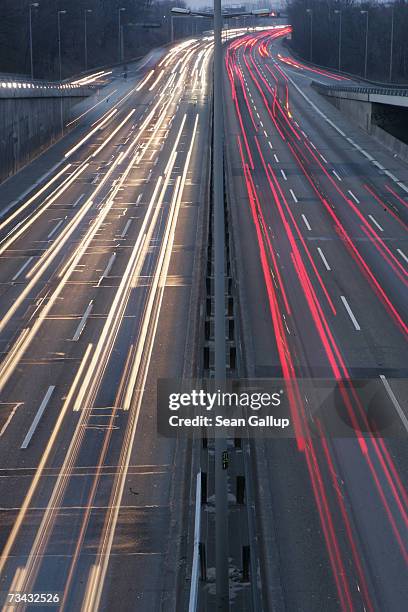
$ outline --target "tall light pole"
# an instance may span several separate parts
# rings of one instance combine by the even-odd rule
[[[390,46],[390,55],[389,76],[389,81],[392,82],[393,60],[393,56],[394,34],[394,3],[391,7],[391,25]]]
[[[222,70],[222,21],[221,0],[214,0],[214,50],[213,91],[213,180],[214,238],[214,316],[215,360],[215,378],[216,384],[223,384],[226,378],[226,348],[225,311],[225,243],[224,198],[223,135]],[[227,440],[222,438],[215,438],[215,524],[216,570],[216,610],[224,612],[229,611],[228,533],[227,471],[223,465],[223,455],[227,450]]]
[[[57,14],[58,28],[58,42],[59,64],[59,81],[62,81],[62,65],[61,44],[61,15],[64,15],[68,12],[65,10],[59,10]]]
[[[119,64],[122,60],[122,48],[123,50],[122,43],[122,29],[121,18],[122,12],[126,11],[126,8],[122,7],[118,9],[118,58]]]
[[[366,24],[365,45],[365,53],[364,74],[364,78],[367,78],[367,72],[368,52],[368,36],[369,18],[369,14],[368,10],[362,10],[359,12],[363,15],[366,15]]]
[[[92,13],[92,9],[84,9],[84,45],[85,63],[84,61],[85,67],[85,71],[87,71],[88,67],[88,58],[87,37],[87,15],[91,13]]]
[[[310,18],[310,61],[312,64],[313,58],[313,10],[309,8],[305,11],[309,14]]]
[[[30,61],[31,77],[32,81],[34,77],[33,60],[33,48],[32,27],[32,8],[36,8],[40,7],[38,2],[33,2],[29,4],[29,34],[30,56]]]
[[[339,24],[338,43],[338,69],[340,72],[341,68],[341,52],[342,32],[342,11],[341,9],[339,10],[334,10],[334,13],[339,15]]]

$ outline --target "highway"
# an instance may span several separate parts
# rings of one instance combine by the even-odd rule
[[[199,444],[188,440],[160,438],[156,431],[156,383],[159,378],[190,378],[197,375],[202,350],[203,286],[206,270],[210,145],[212,40],[206,37],[175,43],[140,65],[129,65],[126,80],[119,68],[101,76],[106,82],[94,99],[80,103],[72,131],[0,188],[0,593],[49,593],[60,610],[187,610],[195,472]],[[293,57],[283,41],[290,27],[245,33],[224,44],[225,179],[233,250],[232,279],[238,295],[238,340],[243,378],[282,378],[294,382],[289,407],[298,432],[296,440],[253,439],[250,470],[255,505],[257,546],[263,609],[275,611],[403,612],[406,608],[408,429],[407,398],[407,241],[408,167],[351,123],[310,86],[311,82],[354,84],[352,79],[306,65]],[[348,436],[324,435],[327,415],[314,411],[301,379],[371,379],[377,385],[388,422],[395,424],[401,436],[362,436],[370,421],[355,392],[341,388],[341,413],[348,425]],[[213,566],[201,601],[213,602]],[[240,578],[235,578],[232,602],[252,601],[247,592],[240,600]],[[229,534],[240,553],[240,542],[232,519]],[[3,611],[30,607],[4,605]]]
[[[407,548],[407,446],[406,389],[399,379],[407,378],[407,240],[408,168],[350,122],[310,87],[311,81],[348,84],[352,80],[309,67],[293,58],[281,39],[289,29],[273,32],[250,34],[230,43],[225,53],[225,102],[227,190],[232,218],[246,373],[250,377],[373,379],[383,388],[388,418],[396,420],[405,438],[364,438],[356,433],[347,437],[317,437],[311,434],[310,398],[294,385],[292,409],[300,431],[297,441],[256,440],[252,447],[257,458],[258,524],[264,552],[260,562],[268,610],[405,610],[408,597],[406,574]],[[356,399],[345,393],[343,406],[351,422],[367,423],[367,417]],[[313,428],[323,428],[324,415],[316,414]]]
[[[22,197],[9,202],[10,183],[3,184],[0,226],[0,338],[2,357],[0,368],[1,413],[0,428],[0,556],[1,591],[51,593],[60,610],[133,609],[176,609],[180,590],[178,569],[183,564],[181,546],[185,508],[189,498],[190,457],[187,442],[159,439],[156,433],[156,379],[191,375],[194,369],[197,304],[196,290],[200,276],[200,239],[207,181],[209,101],[207,80],[213,41],[187,40],[164,51],[160,60],[146,65],[142,71],[129,69],[126,83],[118,70],[110,79],[102,99],[82,112],[76,128],[45,154],[50,167],[40,184],[25,196],[24,171],[12,180],[21,182]]]

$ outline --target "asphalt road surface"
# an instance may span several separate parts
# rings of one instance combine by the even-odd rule
[[[129,67],[127,80],[116,70],[94,102],[86,101],[78,108],[77,127],[41,157],[0,188],[0,550],[0,591],[50,593],[63,610],[186,610],[184,575],[191,475],[191,449],[186,441],[159,439],[156,433],[156,379],[162,377],[190,377],[196,359],[204,204],[208,188],[210,75],[212,43],[206,38],[177,44],[141,67]],[[343,78],[295,61],[282,43],[283,30],[250,33],[226,44],[224,89],[226,174],[237,274],[245,374],[254,377],[373,379],[382,390],[387,415],[403,431],[400,437],[324,437],[311,435],[310,398],[295,385],[292,408],[299,430],[298,440],[258,440],[253,445],[255,495],[264,609],[278,611],[401,611],[406,609],[407,423],[403,379],[407,377],[406,315],[408,250],[406,244],[408,173],[406,166],[348,121],[310,86],[311,80],[343,84]],[[364,427],[367,417],[354,395],[347,389],[342,395],[348,419]],[[25,181],[37,171],[42,177],[28,194]],[[325,415],[314,415],[314,432],[325,426]]]
[[[402,612],[408,600],[406,573],[407,549],[407,495],[406,399],[400,380],[407,376],[407,240],[408,169],[383,148],[351,123],[309,86],[312,80],[333,84],[353,83],[337,75],[309,67],[293,59],[281,39],[283,32],[250,34],[229,44],[225,57],[225,115],[227,146],[227,182],[233,225],[244,336],[243,340],[248,376],[297,378],[314,377],[374,379],[384,390],[383,400],[388,418],[397,421],[403,437],[364,439],[360,436],[317,438],[310,433],[310,398],[299,391],[292,404],[302,435],[296,441],[256,441],[254,448],[258,461],[258,519],[263,551],[263,584],[269,610],[390,610]],[[343,400],[352,414],[365,421],[357,403],[347,394]],[[313,424],[318,430],[324,417],[318,414]]]
[[[185,41],[165,51],[160,60],[129,71],[127,81],[117,70],[93,105],[87,100],[78,111],[78,127],[46,153],[51,173],[36,189],[11,208],[3,196],[11,190],[10,183],[4,185],[0,226],[0,342],[1,346],[0,495],[1,591],[54,593],[61,610],[147,610],[176,609],[185,499],[188,503],[189,459],[185,457],[186,443],[157,438],[155,412],[156,378],[188,375],[193,367],[196,299],[192,299],[197,280],[201,208],[197,205],[205,199],[208,146],[208,75],[212,41]]]

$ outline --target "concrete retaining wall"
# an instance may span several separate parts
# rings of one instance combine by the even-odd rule
[[[393,136],[378,126],[372,124],[371,129],[371,135],[378,141],[391,151],[401,159],[408,162],[408,145],[397,139]]]
[[[372,118],[372,106],[371,102],[366,102],[339,97],[335,97],[334,94],[326,97],[335,107],[364,129],[369,132]]]
[[[16,172],[59,138],[61,134],[61,106],[63,122],[67,121],[71,114],[71,108],[83,98],[68,97],[60,98],[55,97],[49,98],[44,97],[34,98],[16,98],[0,99],[0,182]]]
[[[327,100],[348,117],[356,124],[370,134],[384,146],[401,159],[408,162],[408,145],[403,142],[376,124],[376,116],[375,107],[382,106],[390,112],[393,106],[380,105],[360,99],[353,99],[344,92],[337,94],[333,91],[324,91],[323,88],[316,88]],[[402,112],[406,109],[397,108],[395,112]]]

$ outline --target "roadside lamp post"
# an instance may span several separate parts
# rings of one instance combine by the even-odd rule
[[[309,14],[310,18],[310,61],[312,64],[313,58],[313,10],[309,8],[310,9],[306,9],[306,12]]]
[[[391,25],[390,46],[390,55],[389,76],[389,81],[392,82],[393,61],[393,57],[394,35],[394,3],[391,7]]]
[[[122,38],[123,34],[122,27],[121,18],[122,12],[126,11],[126,8],[122,7],[118,9],[118,58],[119,64],[122,60],[123,58],[123,43]]]
[[[85,71],[87,71],[88,67],[88,58],[87,37],[87,18],[88,14],[92,13],[92,9],[84,9],[84,45],[85,63],[84,61],[85,67]]]
[[[341,53],[342,33],[342,11],[341,9],[339,10],[334,10],[334,13],[339,15],[339,24],[338,43],[338,69],[340,72],[341,68]]]
[[[58,43],[59,65],[59,80],[61,83],[62,79],[62,64],[61,43],[61,15],[64,15],[68,12],[65,10],[59,10],[57,14],[58,28]]]
[[[30,56],[30,61],[31,77],[32,81],[34,77],[33,60],[33,48],[32,27],[32,8],[37,8],[40,6],[38,2],[34,2],[29,4],[29,34]]]
[[[366,80],[367,76],[367,72],[368,52],[368,38],[369,18],[369,14],[368,10],[361,10],[360,12],[361,14],[366,16],[366,24],[365,45],[365,54],[364,73],[364,77]]]

